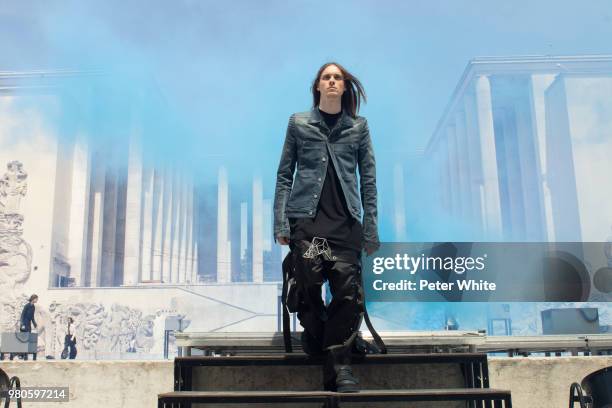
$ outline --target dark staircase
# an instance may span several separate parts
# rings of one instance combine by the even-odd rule
[[[489,389],[487,354],[479,353],[380,354],[353,357],[353,373],[359,378],[361,392],[347,394],[321,391],[323,360],[296,353],[287,354],[254,356],[196,356],[176,358],[174,364],[174,392],[159,394],[158,399],[158,408],[235,407],[319,407],[333,408],[337,407],[384,408],[404,407],[419,408],[511,408],[510,391]]]

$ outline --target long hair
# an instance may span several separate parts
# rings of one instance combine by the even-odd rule
[[[354,118],[356,117],[360,107],[362,98],[364,103],[367,103],[367,99],[365,91],[360,81],[352,74],[341,65],[335,62],[328,62],[321,66],[317,73],[317,74],[313,81],[311,89],[313,97],[313,109],[319,106],[321,95],[317,88],[322,73],[329,65],[335,65],[341,72],[344,78],[345,90],[341,98],[342,109]]]

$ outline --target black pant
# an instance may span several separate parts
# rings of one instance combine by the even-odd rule
[[[310,245],[309,241],[292,241],[291,246],[294,268],[294,274],[299,303],[297,316],[305,330],[324,349],[342,346],[350,346],[361,323],[365,309],[363,291],[361,284],[361,265],[358,251],[331,247],[331,261],[322,255],[311,258],[304,258],[303,255]],[[332,299],[331,303],[326,307],[322,298],[321,291],[322,286],[326,279],[329,283]]]
[[[69,353],[68,358],[71,359],[75,359],[77,354],[77,349],[75,345],[71,345],[67,348],[69,349]]]

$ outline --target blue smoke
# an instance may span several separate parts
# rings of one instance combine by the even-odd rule
[[[230,4],[207,1],[152,2],[142,0],[131,2],[86,2],[70,1],[50,6],[31,1],[0,6],[0,70],[71,70],[81,74],[47,82],[55,84],[62,112],[48,111],[49,121],[58,127],[57,135],[69,142],[82,133],[94,143],[127,149],[127,137],[135,128],[141,135],[144,158],[152,163],[177,164],[199,176],[199,180],[215,183],[218,166],[227,166],[231,184],[249,186],[254,173],[263,177],[265,198],[273,195],[275,172],[289,114],[309,109],[311,101],[308,89],[317,68],[327,60],[338,60],[354,72],[366,86],[370,102],[361,111],[369,120],[378,161],[381,202],[381,239],[394,240],[392,166],[398,162],[411,171],[404,174],[408,240],[480,239],[470,226],[445,214],[430,192],[433,181],[425,166],[411,156],[424,148],[467,61],[477,55],[556,54],[603,52],[610,50],[608,39],[612,33],[606,1],[596,1],[579,7],[571,2],[514,3],[492,10],[484,0],[461,5],[448,0],[426,5],[411,3],[375,4],[367,1],[299,2],[234,0]],[[529,33],[516,30],[532,21]]]

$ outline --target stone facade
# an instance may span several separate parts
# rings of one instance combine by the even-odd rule
[[[68,317],[74,318],[79,358],[160,358],[163,354],[165,318],[178,315],[184,317],[185,325],[197,330],[276,330],[277,283],[233,284],[231,274],[224,274],[223,284],[217,284],[217,271],[206,271],[214,280],[209,284],[200,284],[198,234],[209,234],[200,230],[198,211],[201,207],[192,175],[175,165],[146,162],[138,125],[131,126],[126,137],[102,137],[95,132],[110,131],[100,123],[101,130],[91,128],[82,117],[74,117],[76,111],[85,117],[94,114],[68,98],[57,86],[63,77],[79,75],[56,72],[43,75],[34,73],[0,73],[0,169],[0,217],[0,331],[14,331],[24,304],[32,293],[40,295],[36,308],[40,356],[60,357]],[[175,350],[170,336],[170,353]]]

